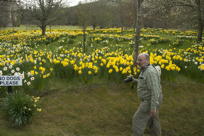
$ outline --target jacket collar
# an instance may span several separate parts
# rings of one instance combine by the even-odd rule
[[[141,72],[144,72],[150,65],[151,64],[147,64],[145,67],[141,68]]]

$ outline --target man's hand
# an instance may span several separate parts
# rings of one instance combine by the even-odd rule
[[[127,76],[126,80],[125,78],[124,81],[126,83],[133,81],[133,77],[134,76],[131,75]]]
[[[150,115],[151,117],[155,116],[157,111],[156,112],[156,108],[155,110],[151,110],[150,113]]]

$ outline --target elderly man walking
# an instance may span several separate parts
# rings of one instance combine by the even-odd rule
[[[132,123],[133,131],[133,136],[143,136],[145,128],[148,127],[150,130],[150,134],[156,136],[160,136],[161,134],[161,128],[159,118],[159,107],[161,103],[162,99],[162,91],[160,81],[160,74],[159,72],[154,66],[150,65],[150,58],[148,54],[147,53],[143,53],[138,56],[137,63],[138,64],[141,71],[137,81],[138,82],[137,87],[137,93],[139,98],[141,102],[138,108],[133,117]]]

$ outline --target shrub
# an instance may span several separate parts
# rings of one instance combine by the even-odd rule
[[[3,108],[6,114],[6,115],[11,123],[12,126],[15,127],[20,127],[25,125],[29,123],[35,111],[40,111],[42,110],[38,107],[39,103],[39,97],[35,97],[27,95],[21,91],[18,91],[12,94],[7,95],[3,101]]]

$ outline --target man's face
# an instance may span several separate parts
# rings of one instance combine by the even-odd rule
[[[140,68],[144,68],[148,63],[146,57],[143,55],[139,56],[138,55],[137,64],[138,64]]]

